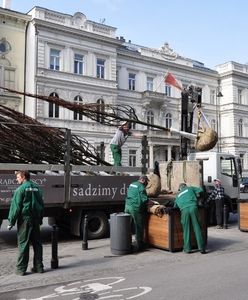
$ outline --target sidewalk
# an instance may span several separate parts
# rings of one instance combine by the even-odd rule
[[[66,242],[60,240],[58,248],[59,269],[51,269],[51,244],[46,241],[43,246],[43,254],[45,270],[45,274],[33,274],[29,271],[32,265],[33,252],[30,247],[30,256],[28,272],[26,276],[18,276],[14,274],[17,255],[17,248],[1,249],[0,262],[1,267],[0,280],[1,292],[17,289],[27,288],[61,282],[67,282],[83,276],[87,278],[92,278],[102,276],[111,273],[111,269],[118,273],[141,268],[146,264],[154,264],[154,266],[163,264],[168,265],[178,261],[191,260],[194,262],[202,259],[211,260],[211,256],[240,251],[248,248],[248,244],[247,233],[239,231],[237,225],[237,220],[233,219],[231,222],[228,229],[223,229],[219,230],[212,227],[208,228],[208,236],[207,255],[202,255],[198,252],[191,255],[186,255],[182,252],[170,252],[158,249],[151,248],[146,251],[136,254],[118,256],[111,254],[110,243],[110,239],[92,240],[88,240],[88,250],[82,250],[82,241],[78,239],[71,239]],[[45,234],[46,240],[49,236],[49,232]],[[11,233],[15,236],[16,232]]]

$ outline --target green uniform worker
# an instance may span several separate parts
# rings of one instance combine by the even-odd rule
[[[147,210],[148,198],[146,191],[146,186],[148,182],[148,177],[146,176],[141,176],[138,181],[136,181],[130,184],[127,192],[127,196],[125,200],[125,213],[126,213],[130,214],[134,222],[135,228],[135,235],[137,246],[137,250],[141,250],[144,246],[144,226],[146,214]]]
[[[114,161],[114,165],[117,166],[121,166],[122,152],[121,148],[127,139],[131,134],[129,131],[129,124],[126,122],[122,122],[121,126],[119,126],[114,136],[111,141],[110,146]]]
[[[25,275],[28,266],[29,256],[29,245],[32,244],[34,252],[32,272],[44,273],[43,264],[42,245],[40,231],[40,226],[42,222],[44,206],[42,193],[38,185],[31,181],[29,172],[25,171],[18,171],[16,174],[16,179],[20,185],[14,193],[11,204],[8,218],[9,222],[8,228],[11,229],[17,221],[17,240],[19,253],[16,266],[16,274],[21,275]]]
[[[188,186],[183,182],[179,187],[179,192],[176,198],[174,206],[179,208],[181,212],[181,222],[183,229],[183,233],[184,245],[183,249],[185,253],[190,253],[191,249],[190,238],[190,228],[191,224],[192,224],[196,239],[198,248],[202,254],[206,253],[205,251],[204,242],[201,230],[199,215],[197,204],[197,194],[203,192],[203,189],[200,187]]]

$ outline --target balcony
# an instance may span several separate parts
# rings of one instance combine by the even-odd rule
[[[142,92],[142,101],[147,102],[153,102],[153,104],[162,105],[166,102],[164,101],[168,102],[169,100],[165,94],[163,93],[150,91],[146,90],[147,91]]]

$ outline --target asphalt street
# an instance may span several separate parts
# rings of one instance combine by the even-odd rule
[[[208,239],[207,254],[203,255],[198,252],[187,254],[180,252],[172,252],[151,248],[141,253],[118,256],[112,254],[110,247],[110,239],[88,241],[88,250],[82,250],[82,240],[60,234],[58,251],[59,259],[59,269],[51,269],[51,248],[50,237],[51,229],[45,225],[42,229],[44,245],[44,261],[46,273],[42,274],[33,274],[29,271],[26,276],[18,276],[14,274],[17,251],[15,237],[16,231],[7,232],[3,226],[0,232],[0,248],[1,252],[0,259],[1,270],[0,279],[0,300],[35,299],[62,299],[66,300],[87,299],[135,299],[156,300],[163,299],[182,300],[207,299],[215,300],[229,299],[240,300],[247,299],[248,232],[241,232],[238,228],[238,220],[237,215],[231,215],[228,229],[218,230],[211,226],[208,230]],[[32,249],[30,259],[32,263]]]

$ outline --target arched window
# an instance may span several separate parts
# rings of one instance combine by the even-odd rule
[[[150,124],[154,124],[154,114],[152,110],[148,110],[146,115],[147,117],[147,123]],[[149,126],[148,127],[149,129]]]
[[[213,119],[211,121],[211,128],[216,131],[216,121],[217,120]]]
[[[168,128],[172,127],[172,117],[171,113],[167,113],[165,117],[165,127]]]
[[[59,118],[59,106],[57,104],[53,103],[50,103],[49,101],[49,106],[48,110],[49,118]],[[59,97],[57,93],[54,92],[52,93],[48,96],[52,97],[60,99],[59,98]]]
[[[103,123],[104,121],[104,117],[101,113],[105,112],[104,111],[104,104],[105,104],[103,99],[101,98],[97,100],[97,111],[98,113],[97,118],[97,122]]]
[[[74,103],[80,105],[78,104],[82,104],[83,100],[81,96],[79,95],[77,95],[74,99]],[[82,113],[79,113],[74,111],[74,120],[82,120],[83,118]]]
[[[243,121],[241,118],[238,122],[238,136],[242,137],[243,135]]]

